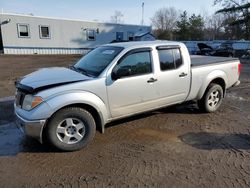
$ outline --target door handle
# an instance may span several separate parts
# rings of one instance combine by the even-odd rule
[[[186,77],[188,74],[184,72],[183,72],[178,76],[181,77]]]
[[[158,80],[154,78],[150,78],[147,82],[148,83],[153,83],[157,81]]]

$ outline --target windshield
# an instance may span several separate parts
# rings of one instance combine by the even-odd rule
[[[122,47],[104,46],[100,47],[99,47],[93,50],[80,59],[74,66],[74,68],[79,70],[80,71],[84,74],[89,75],[95,77],[99,76],[102,72],[112,61],[123,49]]]

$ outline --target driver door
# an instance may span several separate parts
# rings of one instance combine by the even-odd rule
[[[108,79],[107,89],[108,95],[109,105],[112,118],[116,118],[129,115],[140,112],[144,111],[153,107],[153,102],[157,97],[156,93],[155,82],[157,81],[154,77],[153,69],[153,65],[151,53],[151,49],[137,49],[129,52],[120,59],[117,64],[114,68],[112,72],[118,74],[115,79],[110,75]]]

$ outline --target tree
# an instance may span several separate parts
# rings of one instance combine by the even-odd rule
[[[204,36],[204,21],[202,17],[201,16],[201,15],[196,16],[194,13],[189,19],[189,36],[191,40],[203,40]]]
[[[176,9],[172,7],[166,8],[166,7],[158,10],[151,19],[152,24],[155,29],[155,32],[154,32],[158,39],[173,39],[173,33],[176,27],[176,25],[178,18],[178,13]]]
[[[123,19],[121,19],[125,16],[121,13],[123,12],[117,11],[116,10],[113,16],[111,16],[111,22],[116,24],[123,23]]]
[[[188,11],[184,11],[180,16],[180,20],[178,22],[177,20],[177,25],[175,26],[177,26],[176,30],[175,34],[176,33],[178,41],[179,40],[190,40],[189,33],[189,26],[190,26],[188,17],[187,12]]]
[[[206,18],[204,34],[204,39],[207,40],[220,40],[224,39],[225,30],[224,26],[225,16],[222,14],[215,14],[211,16]]]
[[[229,17],[232,19],[228,19],[228,26],[235,26],[234,30],[235,29],[238,30],[238,29],[242,30],[245,36],[245,39],[250,39],[250,2],[249,4],[248,0],[238,0],[240,1],[232,0],[214,0],[214,4],[222,4],[223,8],[223,9],[218,10],[217,13],[223,13],[229,15]]]

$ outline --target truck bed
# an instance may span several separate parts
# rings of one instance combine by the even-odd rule
[[[236,58],[222,57],[206,56],[202,56],[194,55],[192,56],[191,57],[191,66],[194,67],[199,66],[203,66],[212,64],[216,64],[227,63],[232,61],[239,60]]]

